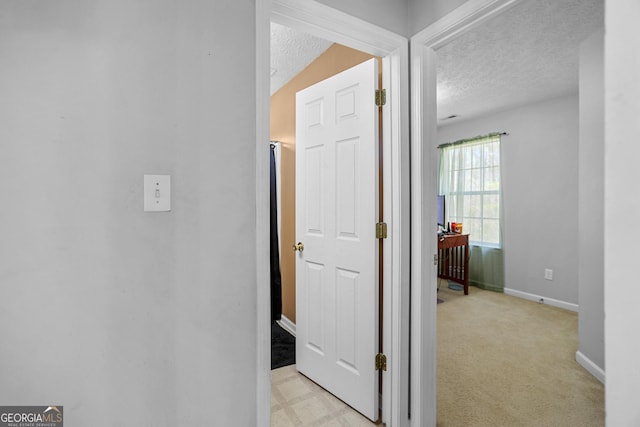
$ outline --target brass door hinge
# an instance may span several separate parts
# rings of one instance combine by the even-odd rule
[[[387,237],[387,224],[383,222],[376,224],[376,238],[379,239],[386,239]]]
[[[381,89],[383,90],[376,90],[375,93],[375,100],[376,106],[381,107],[385,105],[386,103],[386,89]]]
[[[383,353],[378,353],[375,357],[375,366],[376,370],[388,371],[387,370],[387,360],[386,355],[382,354]]]

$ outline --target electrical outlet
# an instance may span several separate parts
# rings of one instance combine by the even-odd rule
[[[545,269],[544,273],[544,277],[545,279],[550,281],[553,280],[553,270],[551,269]]]

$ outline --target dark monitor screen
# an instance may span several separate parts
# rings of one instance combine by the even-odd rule
[[[445,196],[443,195],[438,195],[437,198],[437,225],[445,226]]]

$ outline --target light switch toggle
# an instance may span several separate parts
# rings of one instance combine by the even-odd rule
[[[167,212],[171,210],[170,199],[170,175],[144,175],[144,212]]]

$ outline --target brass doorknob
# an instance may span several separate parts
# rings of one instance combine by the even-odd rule
[[[304,250],[304,246],[303,243],[299,242],[298,243],[293,245],[292,248],[293,251],[298,251],[302,252]]]

